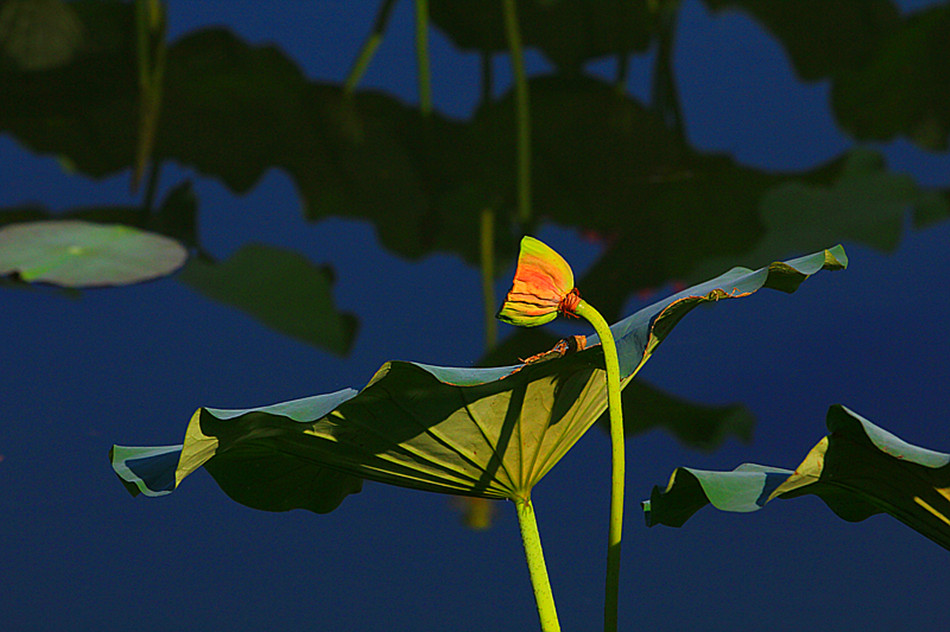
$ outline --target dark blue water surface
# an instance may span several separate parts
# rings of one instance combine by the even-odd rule
[[[492,529],[479,532],[464,527],[451,498],[368,483],[331,514],[260,512],[230,501],[203,470],[192,476],[170,497],[130,499],[108,465],[110,445],[176,444],[198,406],[240,409],[363,385],[389,358],[470,367],[486,352],[480,271],[455,254],[439,250],[411,260],[383,246],[371,220],[332,217],[306,222],[293,180],[275,167],[243,196],[185,164],[163,164],[158,198],[185,178],[194,178],[201,246],[222,260],[250,241],[280,246],[333,268],[335,305],[360,319],[355,344],[347,356],[329,353],[268,329],[247,315],[204,297],[173,277],[137,285],[68,295],[50,287],[0,287],[2,358],[0,402],[0,628],[7,630],[531,630],[538,622],[512,506],[501,503]],[[851,260],[848,271],[817,274],[792,295],[770,291],[696,310],[683,321],[641,373],[642,380],[692,402],[711,404],[743,403],[757,418],[751,443],[729,438],[713,453],[685,447],[664,431],[652,431],[628,442],[628,504],[621,595],[621,630],[934,630],[945,618],[950,573],[946,551],[885,514],[853,525],[840,520],[815,496],[775,502],[751,516],[703,510],[681,529],[644,528],[637,504],[678,465],[727,470],[745,461],[794,468],[823,434],[827,406],[842,403],[910,442],[949,453],[950,221],[917,228],[909,208],[898,218],[889,250],[859,239],[861,219],[842,238]],[[696,152],[729,154],[738,164],[768,173],[806,171],[856,148],[879,151],[889,174],[901,174],[947,201],[950,161],[947,152],[923,150],[902,136],[879,142],[859,140],[840,129],[830,105],[831,80],[800,81],[781,44],[754,20],[739,12],[710,13],[702,2],[688,1],[680,7],[674,61],[686,139]],[[592,630],[601,626],[610,448],[605,434],[594,428],[533,492],[563,630]],[[273,44],[311,80],[342,82],[375,16],[375,3],[175,3],[168,3],[170,40],[213,25],[225,26],[251,45]],[[68,174],[52,156],[34,154],[7,133],[0,134],[0,209],[38,202],[54,212],[100,204],[136,204],[128,169],[100,180]],[[382,46],[360,85],[417,104],[412,2],[398,2]],[[434,108],[455,121],[472,116],[479,98],[479,56],[457,50],[440,31],[433,29],[431,45]],[[600,256],[604,243],[550,219],[540,207],[534,233],[564,254],[581,278]],[[631,58],[628,93],[647,99],[654,52]],[[703,262],[705,277],[737,265],[758,265],[749,251]],[[507,94],[512,78],[504,55],[495,59],[496,94]],[[670,290],[665,283],[625,302],[624,314]],[[527,55],[532,74],[551,72],[551,63],[534,50]],[[805,255],[810,240],[791,240],[778,258]],[[587,67],[594,76],[613,76],[613,61],[599,60]],[[510,283],[511,265],[494,284],[500,297]],[[642,252],[630,252],[630,275],[642,264]],[[904,12],[943,3],[901,2]],[[577,322],[558,325],[557,332],[585,332]],[[686,224],[671,223],[664,231],[675,236]]]

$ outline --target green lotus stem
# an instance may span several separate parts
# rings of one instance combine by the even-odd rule
[[[352,95],[356,87],[369,65],[376,51],[382,40],[382,34],[373,32],[361,48],[356,61],[353,67],[347,77],[344,84],[344,95],[348,97]]]
[[[524,65],[523,53],[515,4],[515,0],[504,0],[504,15],[506,32],[515,80],[515,101],[517,121],[517,163],[518,221],[524,225],[531,219],[531,155],[530,151],[531,135],[529,111],[529,97]]]
[[[685,134],[673,68],[673,50],[677,13],[680,4],[678,0],[668,0],[657,7],[658,33],[658,47],[653,74],[652,99],[651,107],[674,133],[680,142],[685,142]]]
[[[610,425],[610,435],[612,451],[612,476],[605,593],[604,628],[606,632],[613,632],[617,630],[622,529],[623,517],[625,470],[625,452],[618,356],[614,339],[608,325],[599,312],[584,300],[580,300],[574,312],[589,321],[600,339],[605,361]]]
[[[134,167],[132,177],[132,189],[136,191],[152,155],[161,108],[163,80],[166,55],[165,33],[166,29],[166,18],[164,5],[157,0],[136,0],[135,7],[139,96],[139,126]]]
[[[485,311],[485,321],[486,325],[485,334],[486,348],[490,350],[495,347],[497,340],[497,322],[495,318],[495,311],[496,300],[494,288],[494,209],[489,206],[481,210],[480,223],[480,252],[482,279],[483,302]]]
[[[530,576],[536,600],[542,632],[560,632],[560,627],[557,616],[554,600],[546,567],[534,510],[530,499],[515,498],[514,502],[516,506],[519,524]]]
[[[431,94],[431,86],[429,60],[428,45],[428,0],[415,0],[416,14],[415,27],[420,105],[420,110],[423,116],[428,116],[432,111]]]
[[[345,80],[344,93],[347,97],[351,95],[368,67],[382,41],[384,32],[396,0],[384,0],[378,12],[370,35],[361,48],[353,67]]]

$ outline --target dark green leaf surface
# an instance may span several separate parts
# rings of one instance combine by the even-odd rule
[[[763,254],[786,248],[798,250],[807,248],[811,245],[825,243],[829,235],[835,235],[837,239],[856,241],[886,251],[894,250],[900,239],[902,226],[907,210],[920,202],[923,194],[910,176],[887,172],[883,157],[876,151],[857,149],[845,156],[835,179],[827,185],[789,179],[764,193],[760,202],[762,220],[766,231],[756,250]]]
[[[647,525],[680,526],[697,511],[709,503],[724,511],[746,512],[758,510],[773,498],[791,498],[806,494],[816,494],[840,517],[849,521],[860,521],[876,513],[886,512],[945,548],[950,549],[950,455],[911,445],[843,406],[835,405],[830,408],[827,417],[828,435],[814,447],[795,471],[752,464],[743,464],[731,472],[717,472],[677,467],[665,490],[655,486],[650,500],[643,502]]]
[[[712,10],[738,9],[752,16],[773,34],[784,46],[799,76],[807,80],[814,80],[835,75],[861,64],[873,55],[886,37],[896,30],[900,23],[900,16],[894,4],[888,0],[797,0],[790,2],[783,0],[703,0]]]
[[[332,274],[328,268],[315,266],[301,255],[265,245],[252,244],[243,247],[225,262],[213,263],[194,258],[180,275],[181,280],[210,298],[236,307],[250,314],[272,329],[342,355],[348,351],[352,344],[356,328],[356,318],[349,314],[342,314],[335,309],[331,292]]]
[[[626,386],[623,393],[623,407],[625,434],[628,438],[657,429],[664,429],[685,445],[704,451],[712,451],[719,447],[726,438],[733,437],[747,444],[751,439],[755,420],[747,408],[739,404],[719,406],[707,406],[687,401],[659,390],[639,380],[635,380]],[[598,422],[607,431],[608,421],[605,413]]]
[[[24,69],[22,64],[0,65],[0,129],[13,134],[19,141],[35,151],[59,156],[66,166],[96,177],[107,175],[132,165],[138,120],[136,60],[132,3],[84,0],[68,3],[69,10],[81,23],[81,45],[59,63],[40,71]]]
[[[843,127],[857,137],[865,139],[888,140],[899,134],[905,136],[923,148],[933,150],[947,150],[950,131],[950,57],[947,53],[947,43],[950,39],[950,7],[945,4],[909,16],[900,29],[886,39],[868,62],[852,72],[838,76],[833,85],[832,102],[837,117]]]
[[[279,510],[297,507],[326,512],[355,490],[357,477],[418,489],[487,498],[526,498],[535,484],[558,462],[607,408],[602,349],[593,338],[585,350],[514,366],[487,368],[451,368],[396,361],[385,363],[362,391],[346,390],[251,410],[198,409],[189,424],[182,445],[159,448],[113,447],[112,466],[130,490],[152,496],[168,494],[189,474],[204,464],[230,497],[257,508]],[[846,261],[842,248],[835,248],[756,271],[740,268],[643,309],[612,327],[621,357],[621,374],[628,383],[674,324],[698,303],[745,296],[765,286],[792,291],[802,280],[824,268],[839,269]]]
[[[329,216],[370,220],[386,248],[411,259],[437,251],[455,253],[474,265],[480,258],[480,213],[492,210],[497,224],[493,253],[498,271],[510,263],[517,249],[512,228],[516,185],[514,100],[510,95],[486,101],[469,121],[451,120],[433,112],[429,117],[389,96],[368,91],[346,96],[341,86],[309,81],[294,62],[276,47],[250,44],[225,29],[213,28],[190,33],[169,44],[160,118],[152,155],[157,164],[173,161],[220,180],[236,193],[250,190],[270,168],[283,169],[297,186],[306,218],[317,221]],[[861,206],[861,197],[828,190],[849,158],[812,172],[778,174],[750,168],[726,156],[702,154],[684,144],[651,109],[605,81],[566,72],[530,78],[534,205],[540,219],[584,231],[604,244],[604,254],[579,285],[608,320],[616,319],[629,293],[677,279],[690,283],[706,278],[740,256],[755,267],[796,252],[869,235],[875,244],[898,239],[890,204]],[[0,67],[0,128],[35,151],[56,155],[64,165],[96,178],[132,167],[137,143],[139,102],[130,5],[87,0],[73,4],[90,45],[68,64],[39,73]],[[608,29],[620,20],[586,15],[629,10],[627,6],[588,8],[576,3],[537,3],[538,20],[559,24],[556,14],[582,16],[586,28]],[[822,206],[821,228],[803,239],[797,213],[815,198]],[[860,180],[888,196],[905,178],[870,168]],[[932,190],[907,201],[922,207],[929,219],[946,216],[946,202]],[[589,46],[574,36],[571,46]],[[769,222],[770,233],[758,249]]]
[[[526,0],[517,4],[519,29],[524,47],[538,48],[555,64],[568,71],[576,72],[585,61],[608,55],[622,55],[647,49],[655,30],[656,16],[650,9],[648,0],[600,0],[596,2],[581,0],[561,0],[554,2],[539,0]],[[503,4],[497,0],[483,0],[479,2],[459,2],[451,0],[431,0],[430,14],[434,23],[459,47],[478,51],[503,52],[509,50],[503,20]]]
[[[44,2],[33,0],[8,0],[0,5],[0,53],[21,69],[29,71],[47,70],[67,64],[79,53],[86,43],[84,28],[72,5],[61,0],[48,0]]]

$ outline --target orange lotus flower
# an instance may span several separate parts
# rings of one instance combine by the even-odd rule
[[[574,285],[574,276],[569,264],[556,252],[544,243],[530,236],[524,236],[521,242],[519,257],[512,286],[497,316],[500,320],[516,326],[530,327],[542,325],[556,318],[559,313],[574,315],[580,296]]]

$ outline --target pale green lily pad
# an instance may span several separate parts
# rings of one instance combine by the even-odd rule
[[[321,513],[331,510],[366,479],[422,490],[487,498],[528,498],[532,489],[597,420],[607,407],[603,350],[592,336],[586,349],[563,355],[543,354],[545,359],[515,366],[486,368],[438,367],[409,362],[386,362],[361,391],[350,389],[254,409],[236,410],[201,408],[191,417],[182,444],[158,449],[114,446],[111,458],[113,468],[130,492],[155,497],[173,492],[185,477],[204,465],[226,493],[239,502],[259,509],[280,510],[304,508]],[[747,296],[764,287],[792,292],[807,277],[823,269],[842,269],[848,261],[840,247],[752,271],[741,267],[640,310],[612,327],[618,346],[621,377],[628,383],[682,316],[701,303]]]
[[[187,251],[180,243],[170,238],[120,224],[104,225],[75,220],[55,220],[8,225],[0,231],[0,275],[16,274],[21,280],[32,283],[43,282],[66,287],[88,287],[125,285],[158,278],[170,274],[182,266],[187,258]]]

